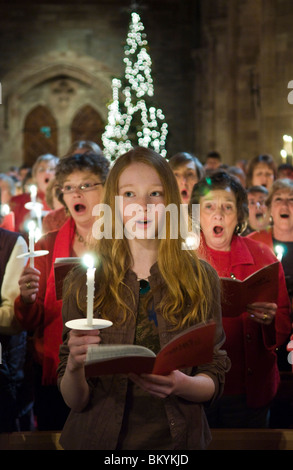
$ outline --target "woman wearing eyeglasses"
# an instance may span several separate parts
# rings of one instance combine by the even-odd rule
[[[33,332],[34,346],[34,357],[36,378],[35,403],[38,430],[62,429],[68,411],[56,386],[56,371],[58,363],[59,346],[62,341],[62,319],[61,314],[62,300],[57,300],[55,291],[54,262],[56,258],[73,257],[80,257],[88,250],[94,219],[92,215],[93,207],[101,201],[105,183],[109,169],[109,161],[102,155],[87,152],[82,154],[77,154],[62,158],[56,168],[55,179],[60,188],[59,199],[64,205],[69,217],[63,226],[58,230],[49,232],[41,238],[35,246],[35,250],[49,250],[49,255],[35,258],[34,262],[35,268],[26,266],[19,280],[20,294],[15,302],[15,314],[24,329]]]

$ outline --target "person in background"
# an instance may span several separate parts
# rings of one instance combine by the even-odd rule
[[[248,223],[246,229],[241,234],[241,236],[245,236],[255,231],[267,230],[270,226],[270,215],[268,209],[266,205],[266,199],[268,195],[268,189],[262,186],[253,186],[247,189],[248,209],[249,213],[248,218]]]
[[[208,153],[206,159],[204,166],[205,170],[211,172],[209,171],[213,171],[217,169],[221,166],[222,162],[222,159],[220,153],[216,151],[212,151]]]
[[[246,187],[246,175],[242,169],[240,167],[236,166],[229,166],[226,171],[230,174],[236,178],[237,178],[244,188]]]
[[[255,157],[249,161],[247,171],[247,176],[246,183],[248,188],[252,186],[265,186],[268,190],[277,176],[277,167],[272,155],[262,154]]]
[[[207,410],[210,427],[247,428],[259,428],[268,427],[270,406],[277,392],[280,380],[275,349],[285,343],[291,330],[290,307],[283,268],[279,262],[279,289],[277,303],[265,302],[248,303],[246,311],[236,317],[223,317],[223,325],[226,336],[225,348],[232,364],[227,376],[223,397],[212,407]],[[248,216],[246,191],[238,181],[224,171],[219,171],[197,183],[194,187],[190,204],[200,204],[200,221],[202,237],[198,253],[216,269],[220,277],[230,277],[243,280],[261,268],[276,262],[277,258],[267,246],[245,237],[239,236]]]
[[[236,159],[235,166],[241,169],[245,175],[246,178],[247,170],[248,161],[245,159],[238,159],[237,161]]]
[[[284,270],[287,289],[289,295],[291,307],[291,320],[292,322],[293,292],[293,180],[289,179],[277,179],[271,186],[266,202],[268,212],[271,217],[271,228],[260,231],[251,233],[247,238],[266,244],[269,248],[278,258],[281,262]],[[293,401],[290,392],[290,388],[286,390],[290,384],[285,382],[289,372],[290,376],[292,367],[288,361],[288,354],[286,346],[290,339],[292,330],[288,337],[286,343],[278,348],[278,365],[282,375],[283,381],[279,393],[274,402],[274,406],[271,412],[271,425],[274,427],[291,427],[293,423],[293,416],[292,411]]]
[[[59,161],[59,158],[50,154],[46,154],[38,157],[32,168],[33,185],[34,183],[37,188],[37,197],[36,195],[37,202],[43,203],[43,211],[47,211],[51,209],[47,205],[45,198],[46,193],[46,189],[50,181],[54,177],[56,165]],[[11,202],[11,209],[15,215],[15,230],[24,234],[27,232],[26,223],[29,219],[31,215],[31,212],[25,208],[25,204],[31,201],[31,197],[30,193],[25,193],[12,197]]]
[[[42,223],[42,230],[44,234],[50,231],[56,230],[60,229],[67,219],[68,215],[64,206],[59,200],[60,194],[60,188],[57,183],[55,178],[53,178],[48,185],[46,192],[46,202],[48,206],[51,210],[44,216]]]
[[[60,229],[46,233],[36,244],[35,250],[48,250],[49,254],[35,259],[35,268],[28,266],[23,270],[19,280],[20,293],[15,301],[15,314],[19,322],[24,329],[33,333],[34,347],[35,403],[35,411],[37,419],[38,430],[61,430],[68,413],[68,410],[56,386],[59,347],[62,341],[62,319],[61,315],[62,301],[56,298],[54,271],[54,262],[56,258],[75,257],[80,257],[89,249],[88,238],[91,234],[92,226],[95,219],[92,214],[93,207],[101,201],[104,185],[109,169],[109,162],[104,156],[86,153],[73,155],[60,159],[56,169],[56,181],[61,190],[59,197],[69,215],[68,219]]]
[[[2,172],[0,175],[0,227],[10,231],[15,231],[15,218],[14,213],[10,209],[11,198],[15,195],[16,191],[16,184],[14,178]]]
[[[71,155],[76,153],[79,154],[86,152],[89,152],[99,154],[97,155],[102,154],[102,150],[98,144],[92,141],[88,140],[80,140],[73,142],[69,149],[67,153],[67,155]]]
[[[26,164],[24,164],[20,166],[18,170],[18,178],[20,182],[23,182],[27,176],[31,171],[31,166]]]
[[[196,157],[189,153],[185,152],[181,152],[172,156],[169,161],[170,166],[176,178],[181,196],[182,203],[188,204],[189,202],[193,186],[198,181],[204,176],[204,168],[200,161]]]
[[[123,229],[123,238],[104,238],[95,241],[96,255],[101,259],[97,271],[94,315],[113,320],[113,325],[106,330],[80,331],[64,329],[64,342],[60,349],[59,384],[61,392],[71,411],[61,435],[60,443],[66,449],[96,450],[101,449],[125,450],[162,449],[205,449],[211,440],[202,404],[214,402],[222,393],[225,373],[229,368],[230,362],[221,347],[224,340],[221,318],[219,281],[216,272],[206,263],[198,259],[194,250],[182,250],[182,237],[157,237],[165,223],[160,226],[160,219],[153,218],[150,207],[174,204],[179,212],[181,199],[175,177],[167,161],[149,148],[137,147],[117,158],[108,176],[103,202],[112,208],[112,231]],[[182,370],[176,370],[165,376],[148,374],[138,375],[133,374],[95,377],[85,379],[84,363],[88,344],[108,344],[136,344],[147,345],[156,353],[172,338],[190,326],[205,322],[213,318],[216,324],[212,363]],[[85,282],[84,273],[74,272],[64,288],[63,313],[64,324],[67,320],[85,316]],[[126,230],[132,216],[127,212],[133,204],[137,209],[134,223],[135,237]],[[115,214],[115,196],[122,197],[122,213]],[[165,230],[169,233],[170,220]],[[147,234],[151,228],[151,237]]]
[[[11,198],[15,195],[16,189],[16,185],[14,179],[4,173],[0,173],[0,199],[1,205],[6,204],[10,205]]]
[[[25,176],[21,183],[21,189],[18,194],[29,193],[30,191],[30,186],[34,184],[34,181],[32,175],[32,169],[29,169],[29,170]]]
[[[277,179],[289,179],[293,180],[293,165],[288,163],[282,163],[284,164],[280,164],[277,169]]]
[[[27,180],[32,173],[32,167],[26,164],[22,164],[18,169],[18,175],[17,173],[18,180],[16,186],[16,193],[17,195],[21,194],[25,192],[25,181],[27,181]]]
[[[265,243],[278,258],[282,263],[284,271],[289,295],[292,302],[293,296],[293,210],[293,180],[289,179],[277,179],[271,187],[265,202],[268,210],[268,213],[271,218],[271,224],[270,228],[248,234],[248,238],[260,242]]]
[[[32,379],[29,373],[29,366],[27,362],[27,333],[23,331],[16,319],[14,313],[14,301],[18,294],[18,280],[26,263],[26,259],[17,257],[29,251],[24,238],[17,233],[0,228],[0,338],[1,352],[0,375],[0,433],[4,433],[22,431],[30,431],[34,430]]]

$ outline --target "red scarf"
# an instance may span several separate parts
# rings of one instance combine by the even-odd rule
[[[56,370],[59,363],[59,348],[62,342],[62,334],[63,326],[61,310],[62,310],[62,300],[56,300],[54,269],[54,262],[57,257],[70,257],[75,229],[75,224],[72,218],[69,218],[60,229],[57,235],[54,246],[51,270],[47,281],[47,285],[44,303],[44,347],[43,370],[43,374],[42,381],[43,385],[49,385],[56,384],[57,380]]]

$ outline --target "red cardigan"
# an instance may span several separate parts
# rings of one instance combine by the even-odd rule
[[[223,325],[226,335],[226,342],[223,347],[227,352],[232,364],[231,369],[226,375],[224,395],[231,395],[246,394],[247,406],[256,408],[268,405],[276,394],[280,379],[277,364],[276,348],[286,342],[291,331],[290,306],[283,269],[280,262],[279,273],[279,287],[278,308],[275,319],[270,325],[262,325],[252,320],[246,312],[238,317],[231,318],[223,317]],[[231,244],[231,251],[226,253],[226,257],[230,256],[229,266],[220,260],[225,258],[225,253],[212,250],[207,246],[204,239],[199,254],[212,264],[220,276],[227,277],[227,269],[239,279],[242,280],[262,267],[277,261],[276,257],[266,245],[240,236],[233,236]]]
[[[266,244],[271,250],[274,254],[273,242],[273,238],[272,229],[270,228],[269,230],[265,230],[257,231],[252,232],[246,236],[247,238]]]
[[[41,272],[39,284],[39,290],[36,301],[30,304],[23,303],[21,296],[17,297],[14,304],[16,317],[24,329],[34,333],[35,360],[43,366],[43,385],[55,384],[57,379],[56,371],[59,360],[58,356],[59,352],[59,347],[62,342],[62,331],[63,327],[62,316],[62,301],[56,299],[53,266],[56,257],[66,257],[73,256],[72,248],[75,225],[72,218],[69,218],[59,231],[52,231],[43,236],[35,246],[35,250],[48,250],[49,254],[35,258],[35,267]]]

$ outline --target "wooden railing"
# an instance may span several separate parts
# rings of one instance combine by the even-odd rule
[[[208,450],[293,450],[293,429],[217,429],[212,430],[213,439]],[[63,450],[59,443],[60,432],[18,432],[20,433],[0,434],[0,450]]]

